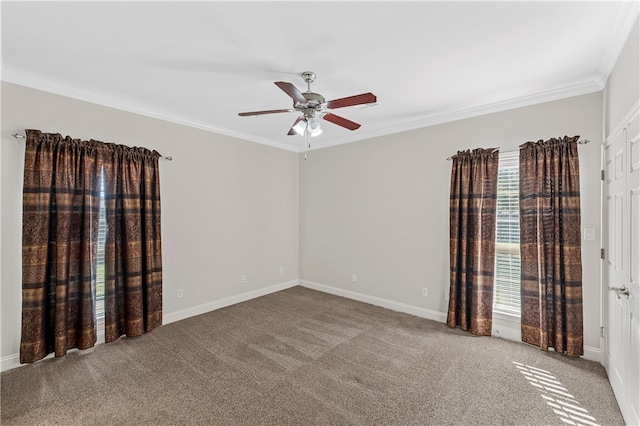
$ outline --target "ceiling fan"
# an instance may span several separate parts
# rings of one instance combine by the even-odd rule
[[[378,100],[373,93],[365,93],[353,96],[326,101],[322,95],[312,92],[310,87],[316,76],[315,72],[307,71],[300,74],[307,84],[307,91],[302,93],[291,83],[280,81],[274,83],[293,99],[293,108],[245,112],[240,112],[238,116],[250,116],[298,111],[304,115],[298,117],[287,134],[292,135],[318,136],[322,131],[319,118],[340,126],[352,131],[358,129],[361,125],[330,112],[329,110],[357,105],[374,103]]]

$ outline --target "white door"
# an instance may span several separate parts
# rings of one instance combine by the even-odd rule
[[[603,236],[605,254],[603,274],[605,289],[604,295],[605,317],[605,350],[604,363],[613,389],[626,422],[630,425],[640,425],[640,223],[640,119],[637,108],[622,130],[607,139],[604,149],[605,166]]]

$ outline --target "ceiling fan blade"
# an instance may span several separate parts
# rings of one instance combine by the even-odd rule
[[[307,100],[297,88],[291,83],[279,81],[274,83],[291,97],[295,102],[302,104],[306,104]]]
[[[374,103],[377,101],[377,97],[371,92],[361,94],[343,98],[327,101],[326,105],[328,109],[333,109],[351,106],[356,105]]]
[[[302,115],[301,117],[298,117],[287,134],[288,135],[295,135],[299,134],[294,130],[294,128],[299,122],[303,120],[303,119]]]
[[[258,111],[248,112],[244,112],[237,114],[240,116],[251,116],[268,114],[279,113],[287,112],[291,112],[296,111],[293,109],[278,109],[274,110],[268,110]]]
[[[337,125],[341,126],[349,130],[356,130],[362,126],[359,124],[344,118],[331,113],[326,113],[322,118]]]

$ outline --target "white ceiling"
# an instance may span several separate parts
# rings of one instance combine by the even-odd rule
[[[1,1],[3,80],[294,151],[303,149],[303,137],[286,135],[299,113],[293,112],[240,118],[237,112],[291,108],[292,100],[273,83],[287,80],[305,92],[306,85],[299,74],[310,69],[318,75],[311,88],[329,100],[371,91],[377,96],[377,104],[367,107],[355,106],[333,111],[363,126],[354,132],[324,121],[324,133],[311,141],[314,149],[487,113],[602,90],[639,10],[637,1],[432,2],[361,1],[217,2],[15,2]]]

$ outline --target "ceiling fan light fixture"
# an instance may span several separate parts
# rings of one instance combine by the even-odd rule
[[[286,93],[293,102],[293,108],[285,109],[278,109],[244,112],[237,114],[241,116],[252,116],[296,111],[302,114],[296,120],[286,135],[304,135],[307,147],[309,138],[317,136],[322,133],[321,123],[316,116],[351,131],[361,128],[359,124],[328,111],[330,110],[358,105],[376,105],[377,97],[372,93],[368,92],[357,95],[326,101],[322,95],[311,91],[311,84],[315,79],[315,73],[308,71],[301,74],[307,85],[307,90],[304,94],[292,83],[281,81],[274,82],[276,86]]]
[[[316,118],[312,117],[311,117],[307,119],[307,129],[311,136],[312,137],[319,135],[323,132],[321,128],[321,124]]]
[[[307,127],[307,125],[306,120],[299,120],[292,128],[292,129],[295,133],[299,135],[303,135],[306,127]]]

